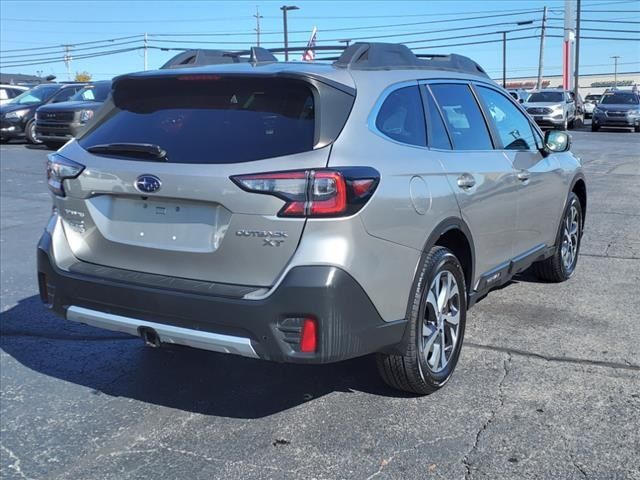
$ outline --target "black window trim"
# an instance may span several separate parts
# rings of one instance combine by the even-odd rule
[[[431,150],[447,152],[455,150],[451,134],[445,121],[441,110],[429,86],[424,82],[420,82],[420,89],[422,98],[425,121],[427,129],[427,147]],[[429,117],[428,113],[429,111],[429,107],[426,96],[430,97],[436,110],[436,114],[440,119],[445,130],[450,147],[449,149],[444,149],[435,147],[432,145],[433,133],[433,125],[427,120]]]

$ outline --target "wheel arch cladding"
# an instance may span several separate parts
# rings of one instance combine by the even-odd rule
[[[423,255],[428,254],[429,250],[435,246],[441,246],[449,249],[458,259],[463,269],[468,293],[472,291],[475,271],[475,251],[471,233],[468,227],[462,219],[452,217],[444,220],[435,228],[429,236],[423,249]]]
[[[581,176],[577,176],[573,182],[571,191],[576,194],[580,202],[582,210],[582,227],[584,228],[587,206],[587,193],[585,179]]]

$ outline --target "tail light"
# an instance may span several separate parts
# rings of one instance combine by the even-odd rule
[[[278,213],[279,217],[336,217],[352,215],[362,208],[373,194],[379,182],[379,174],[375,169],[368,167],[347,167],[343,168],[308,170],[301,170],[232,176],[231,180],[244,190],[249,192],[270,195],[280,198],[286,202]]]
[[[77,177],[83,171],[85,167],[82,165],[72,161],[56,153],[48,155],[47,168],[47,180],[49,189],[57,196],[64,197],[65,193],[63,183],[65,179],[72,179]]]

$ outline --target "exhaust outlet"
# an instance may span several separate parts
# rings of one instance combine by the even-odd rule
[[[146,345],[155,348],[160,347],[161,343],[160,338],[155,330],[151,328],[145,327],[141,327],[138,329],[141,337],[144,341]]]

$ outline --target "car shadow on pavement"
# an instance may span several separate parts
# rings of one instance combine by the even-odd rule
[[[362,391],[381,396],[405,397],[410,395],[390,389],[378,378],[373,357],[366,357],[334,364],[313,366],[281,364],[180,347],[166,347],[155,349],[145,346],[139,338],[69,322],[48,312],[36,295],[22,300],[15,306],[0,315],[0,348],[18,362],[33,371],[88,388],[87,395],[106,395],[122,397],[196,413],[234,418],[258,418],[271,415],[334,392]],[[20,383],[19,370],[9,370],[5,361],[3,377],[8,381]]]

